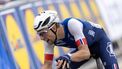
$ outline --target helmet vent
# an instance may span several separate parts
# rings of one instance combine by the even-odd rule
[[[41,20],[36,28],[33,29],[38,29],[40,26],[42,22]]]
[[[50,19],[50,17],[48,17],[44,22],[42,25],[43,26],[47,25],[49,23]]]

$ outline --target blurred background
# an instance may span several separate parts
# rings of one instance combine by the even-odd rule
[[[44,50],[43,41],[41,41],[36,33],[33,28],[33,24],[34,18],[39,12],[46,10],[56,10],[58,13],[61,20],[62,20],[68,17],[73,17],[82,19],[86,19],[92,21],[101,25],[104,29],[111,40],[112,41],[114,50],[117,56],[117,59],[119,63],[120,69],[122,69],[122,16],[122,0],[0,0],[0,69],[40,69],[44,61],[43,54],[44,54]],[[91,59],[91,60],[82,66],[81,67],[80,69],[97,69],[96,66],[95,60],[93,59]],[[72,49],[63,48],[57,47],[55,47],[55,58],[68,52],[72,50]],[[54,63],[53,69],[55,69],[55,65]]]

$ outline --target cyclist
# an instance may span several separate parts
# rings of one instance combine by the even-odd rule
[[[106,69],[119,69],[116,57],[113,51],[112,44],[110,40],[107,36],[103,29],[100,25],[93,23],[92,22],[79,19],[71,17],[72,18],[68,18],[64,19],[61,23],[59,20],[59,18],[56,11],[49,10],[45,11],[36,16],[34,22],[34,28],[39,35],[42,40],[44,40],[45,48],[45,59],[43,67],[43,69],[51,69],[52,67],[52,63],[54,50],[54,46],[59,46],[71,48],[77,49],[73,51],[72,52],[59,57],[56,60],[57,64],[56,65],[57,69],[65,69],[69,68],[74,69],[80,68],[79,67],[90,59],[90,57],[94,56],[95,54],[95,57],[100,57],[105,68]]]

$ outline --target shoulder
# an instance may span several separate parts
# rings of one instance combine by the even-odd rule
[[[82,34],[83,32],[83,26],[82,22],[77,19],[73,18],[69,20],[67,25],[68,27],[69,32],[73,35]]]
[[[71,18],[68,22],[68,27],[69,29],[76,28],[83,28],[83,26],[82,22],[75,18]]]
[[[81,19],[70,17],[68,18],[66,18],[62,21],[68,21],[66,22],[73,21],[79,21]]]
[[[77,18],[66,18],[66,19],[64,19],[64,21],[62,22],[63,25],[66,26],[70,32],[76,31],[76,30],[80,30],[81,31],[83,29],[83,23],[80,21],[80,19],[77,19]],[[81,29],[81,30],[80,29]]]
[[[78,20],[80,19],[74,18],[70,18],[68,21],[68,23],[80,23],[82,22]]]
[[[71,19],[73,18],[70,17],[68,18],[62,19],[64,20],[60,23],[66,23]]]

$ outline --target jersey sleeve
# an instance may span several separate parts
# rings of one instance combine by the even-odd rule
[[[80,44],[87,44],[86,38],[85,37],[83,33],[83,24],[79,21],[76,19],[73,18],[69,20],[68,23],[68,27],[69,31],[71,34],[72,35],[73,35],[75,40],[76,46],[80,46]]]
[[[44,40],[44,46],[45,44],[44,48],[45,46],[44,55],[44,59],[47,60],[51,60],[52,61],[53,60],[54,52],[54,45],[50,45],[46,42]]]

